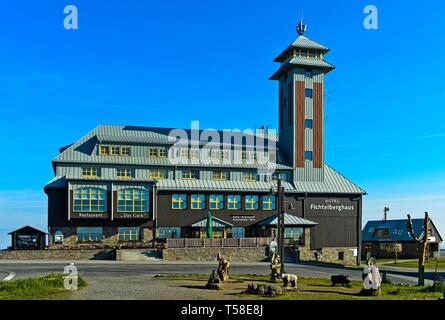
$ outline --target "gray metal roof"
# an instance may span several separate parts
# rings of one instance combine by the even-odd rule
[[[366,192],[341,174],[339,173],[329,166],[325,164],[324,167],[324,178],[322,182],[314,182],[296,181],[294,182],[295,188],[295,192],[302,193],[308,192],[309,193],[339,193],[362,194],[366,194]]]
[[[311,227],[316,225],[319,223],[302,218],[286,213],[284,213],[284,224],[287,225],[300,226]],[[277,215],[270,217],[261,221],[256,224],[260,225],[277,225],[278,219],[278,215]]]
[[[323,69],[327,71],[332,71],[335,67],[331,64],[329,63],[324,60],[312,58],[300,57],[292,57],[290,60],[285,63],[283,63],[279,69],[269,78],[272,80],[278,80],[283,72],[285,72],[289,69],[296,66],[311,67]]]
[[[234,225],[232,224],[215,217],[212,217],[212,227],[230,227]],[[203,227],[203,228],[207,227],[207,218],[204,218],[190,225],[193,227]]]
[[[309,49],[321,51],[325,53],[329,51],[329,48],[302,35],[301,35],[274,59],[274,62],[281,62],[286,54],[290,49]]]
[[[259,181],[253,182],[240,181],[236,180],[220,181],[199,179],[195,180],[186,180],[162,179],[155,181],[151,179],[132,179],[127,181],[132,183],[151,182],[156,183],[157,189],[162,190],[195,191],[234,191],[247,192],[251,191],[258,192],[269,192],[271,188],[276,187],[276,183],[272,182],[263,182]],[[293,183],[287,182],[283,182],[283,186],[287,193],[326,193],[349,194],[366,194],[366,192],[329,166],[325,164],[324,169],[324,180],[321,182],[314,182],[294,181]],[[67,177],[63,176],[56,176],[47,183],[45,188],[61,188],[66,186]],[[122,180],[117,178],[104,180],[99,178],[93,181],[109,181],[122,182]],[[77,178],[69,177],[69,180],[82,180]]]
[[[329,51],[329,48],[317,42],[310,39],[303,35],[300,35],[291,45],[292,47],[297,48],[313,49],[323,51]]]
[[[76,142],[67,148],[53,159],[53,162],[76,163],[111,164],[142,165],[165,166],[175,166],[166,158],[137,157],[135,156],[124,157],[106,156],[99,156],[93,153],[93,148],[96,143],[124,143],[152,145],[172,145],[174,142],[169,139],[169,132],[174,129],[168,128],[140,127],[112,125],[100,125]],[[177,163],[178,166],[234,168],[263,168],[267,164],[247,163],[204,163]],[[277,150],[277,169],[291,169],[279,150]],[[265,134],[266,139],[275,141],[279,138],[273,134]],[[217,131],[222,136],[223,138],[223,131]],[[184,129],[190,135],[190,130]],[[260,135],[260,140],[261,138],[265,135]]]
[[[251,191],[264,192],[268,192],[277,184],[272,182],[257,182],[233,181],[224,181],[202,180],[184,180],[162,179],[157,182],[157,188],[160,190],[175,190],[198,191],[243,191],[247,192]],[[284,182],[283,185],[286,190],[293,189],[292,183]]]

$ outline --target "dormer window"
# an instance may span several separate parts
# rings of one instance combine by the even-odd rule
[[[100,146],[99,149],[99,155],[106,156],[104,155],[109,155],[109,147],[107,146]]]
[[[119,156],[120,154],[120,148],[118,147],[111,147],[111,150],[110,155],[115,156]]]
[[[167,149],[164,147],[149,147],[148,150],[148,155],[149,157],[158,158],[166,158],[167,156]]]
[[[82,177],[97,177],[98,175],[98,168],[94,167],[83,167],[81,168],[82,172],[81,173]]]

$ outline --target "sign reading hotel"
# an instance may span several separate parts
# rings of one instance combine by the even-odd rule
[[[347,198],[318,198],[313,199],[308,199],[306,205],[306,210],[312,214],[331,214],[338,213],[336,214],[347,213],[356,213],[357,206],[356,202],[352,201]]]

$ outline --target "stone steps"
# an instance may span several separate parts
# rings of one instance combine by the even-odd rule
[[[116,260],[121,261],[157,261],[162,260],[161,253],[154,249],[120,249],[116,250]]]

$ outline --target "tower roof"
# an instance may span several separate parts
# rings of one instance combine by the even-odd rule
[[[281,63],[279,70],[274,73],[270,78],[272,80],[278,80],[283,73],[294,67],[313,68],[322,70],[326,73],[334,69],[335,67],[329,63],[323,60],[323,55],[331,50],[329,48],[304,36],[307,29],[307,27],[301,20],[296,29],[299,37],[293,42],[282,52],[273,61]]]
[[[324,54],[325,53],[329,52],[330,49],[323,45],[308,38],[303,35],[301,35],[292,43],[279,55],[274,59],[274,62],[281,62],[290,49],[308,49],[317,50]]]

